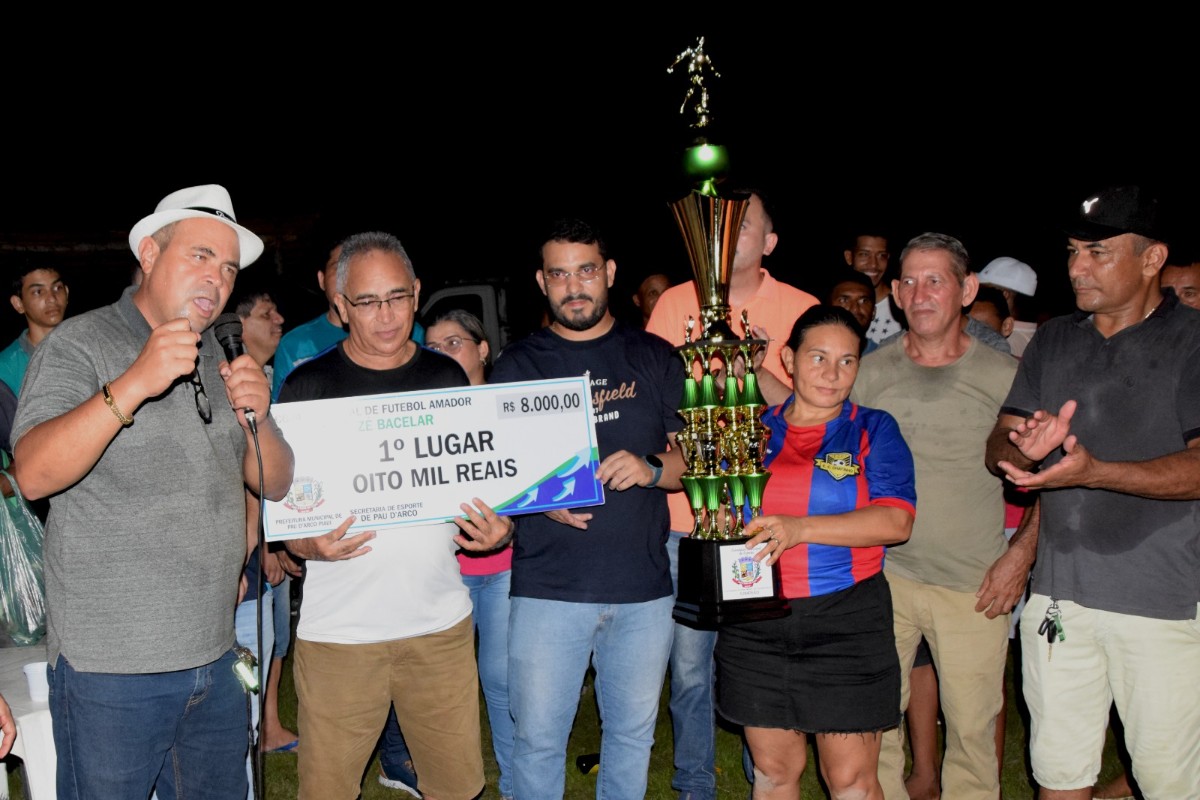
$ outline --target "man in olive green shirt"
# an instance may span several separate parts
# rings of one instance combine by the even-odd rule
[[[978,290],[978,279],[969,271],[967,251],[957,239],[941,234],[923,234],[910,241],[901,256],[901,277],[893,283],[893,298],[909,319],[909,332],[863,359],[852,400],[893,414],[914,455],[920,508],[909,543],[889,549],[884,570],[892,590],[896,643],[902,670],[901,707],[907,708],[912,661],[922,635],[928,641],[939,676],[947,742],[942,774],[942,796],[959,799],[1000,798],[993,725],[1002,702],[1002,683],[1008,644],[1008,615],[1027,577],[1028,563],[1006,555],[1002,483],[984,467],[983,450],[1016,370],[1017,360],[980,343],[962,330],[959,318]],[[899,730],[884,735],[878,774],[887,798],[906,798],[902,744]]]

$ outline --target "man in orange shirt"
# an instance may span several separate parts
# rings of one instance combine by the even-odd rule
[[[729,288],[732,328],[740,333],[742,311],[746,312],[754,337],[769,340],[765,358],[758,372],[760,389],[769,404],[778,404],[792,393],[792,385],[781,365],[780,350],[798,316],[819,301],[810,294],[776,280],[761,264],[777,245],[769,201],[759,189],[752,192],[735,249]],[[671,784],[682,800],[715,800],[715,727],[713,655],[716,630],[702,630],[676,623],[670,660],[671,688],[670,710],[673,724],[675,773]],[[695,280],[671,287],[662,293],[645,329],[676,345],[684,344],[689,316],[698,322],[692,338],[700,337],[700,309]],[[672,575],[677,592],[679,540],[693,530],[694,516],[684,492],[668,494],[672,528],[668,544]]]

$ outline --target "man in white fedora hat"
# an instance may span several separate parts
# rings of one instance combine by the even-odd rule
[[[132,228],[129,239],[143,278],[114,304],[67,320],[37,349],[31,361],[11,437],[23,463],[14,472],[21,490],[30,498],[51,497],[45,543],[48,659],[59,798],[110,798],[199,796],[243,800],[246,796],[247,700],[235,674],[233,619],[245,551],[244,484],[259,492],[260,479],[255,440],[261,452],[263,495],[279,500],[292,480],[293,453],[268,414],[270,391],[265,374],[248,354],[228,362],[210,328],[227,301],[238,273],[262,254],[263,241],[237,222],[227,190],[208,184],[173,192]]]

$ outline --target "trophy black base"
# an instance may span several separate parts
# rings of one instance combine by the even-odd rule
[[[673,617],[677,622],[699,629],[714,629],[723,624],[779,618],[790,614],[790,605],[782,595],[780,570],[774,566],[769,567],[753,562],[745,548],[746,538],[727,540],[703,540],[686,537],[679,541],[677,588]]]

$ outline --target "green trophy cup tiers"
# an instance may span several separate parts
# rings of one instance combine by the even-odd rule
[[[753,368],[753,358],[768,342],[751,337],[749,319],[742,314],[743,336],[736,335],[730,322],[729,287],[734,248],[749,200],[747,196],[719,197],[711,182],[671,205],[685,243],[695,279],[700,309],[700,335],[694,338],[696,320],[689,320],[684,344],[677,349],[689,371],[679,412],[686,422],[676,438],[683,448],[687,467],[681,479],[696,519],[690,536],[680,541],[675,620],[699,628],[713,628],[728,622],[774,618],[791,613],[787,601],[781,598],[779,568],[758,563],[745,545],[743,518],[748,500],[751,516],[761,515],[762,494],[770,474],[762,465],[765,429],[758,419],[765,406]]]

